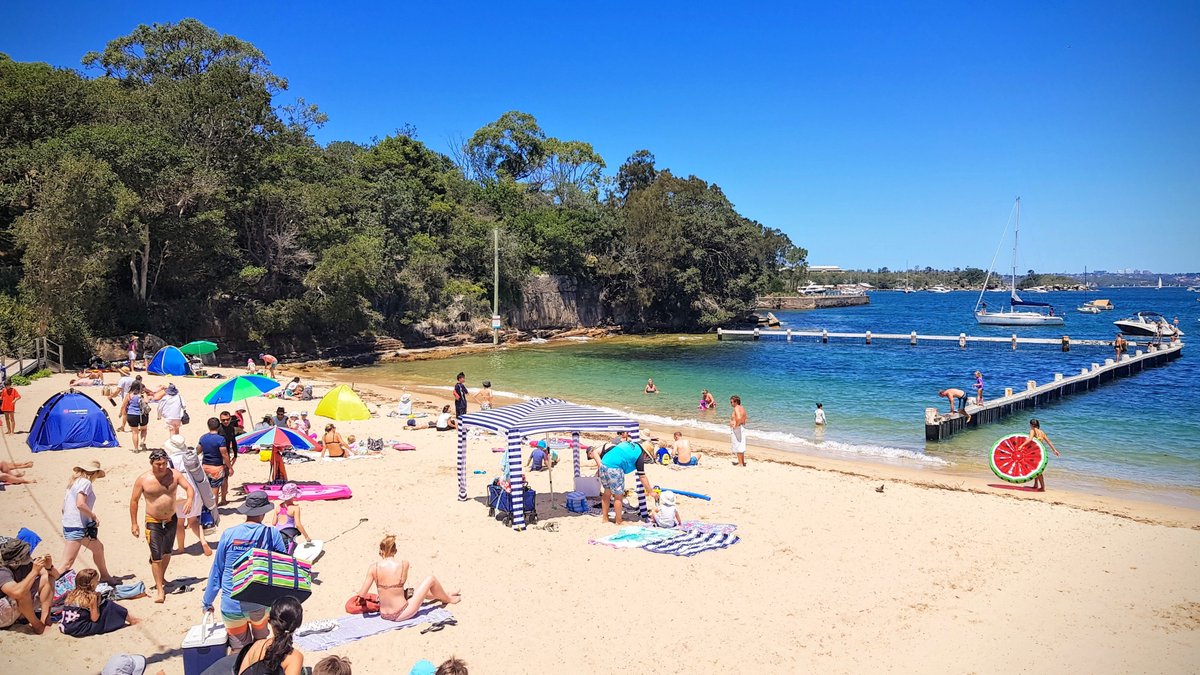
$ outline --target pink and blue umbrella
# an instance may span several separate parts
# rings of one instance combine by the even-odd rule
[[[242,447],[248,446],[264,448],[283,447],[290,447],[307,450],[315,447],[314,443],[300,433],[289,428],[272,426],[268,428],[247,432],[236,437],[237,446]]]

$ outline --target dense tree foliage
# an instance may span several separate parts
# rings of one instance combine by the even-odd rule
[[[707,328],[749,309],[756,294],[784,287],[806,255],[785,236],[741,216],[716,185],[656,168],[650,151],[636,151],[612,177],[591,143],[548,136],[530,113],[506,112],[442,155],[423,144],[411,127],[366,145],[338,141],[320,146],[311,135],[326,119],[310,102],[284,99],[288,86],[255,46],[191,20],[144,26],[83,57],[84,73],[0,57],[0,345],[41,332],[81,347],[91,337],[146,330],[176,341],[214,335],[235,343],[248,340],[282,350],[378,332],[408,336],[480,330],[490,313],[493,230],[499,230],[502,305],[512,307],[530,273],[565,275],[599,290],[613,322],[635,330]]]

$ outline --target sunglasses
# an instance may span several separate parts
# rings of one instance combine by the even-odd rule
[[[160,449],[159,450],[155,450],[150,454],[149,458],[151,462],[167,459],[169,455],[164,451]]]

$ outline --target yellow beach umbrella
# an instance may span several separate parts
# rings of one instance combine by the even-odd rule
[[[334,388],[322,398],[315,410],[315,415],[337,420],[365,420],[371,418],[371,414],[362,400],[349,386],[342,384]]]

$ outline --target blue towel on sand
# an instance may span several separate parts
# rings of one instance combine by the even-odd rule
[[[42,540],[37,534],[25,528],[21,528],[16,537],[29,544],[31,554],[35,550]]]
[[[444,607],[436,605],[425,606],[413,617],[407,620],[398,622],[382,619],[378,614],[364,615],[351,615],[338,619],[338,627],[331,631],[294,637],[293,644],[304,651],[324,651],[349,642],[393,630],[415,626],[424,623],[435,622],[453,618],[451,612]]]

